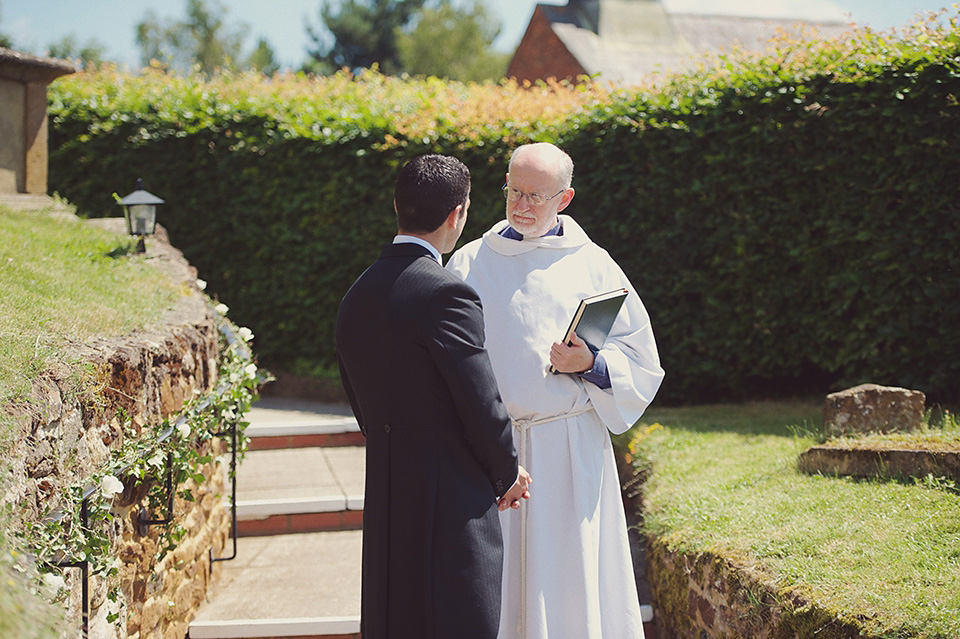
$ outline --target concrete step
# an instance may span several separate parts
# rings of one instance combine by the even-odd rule
[[[338,404],[326,404],[300,400],[277,398],[262,398],[252,406],[246,417],[249,422],[246,433],[251,439],[248,449],[252,451],[269,449],[320,446],[362,446],[365,442],[349,406]]]
[[[290,638],[359,639],[361,543],[362,533],[357,531],[290,534],[239,539],[237,558],[222,563],[221,576],[190,626],[189,639]]]
[[[359,632],[362,534],[360,530],[241,538],[238,542],[237,559],[221,563],[221,576],[190,626],[189,639],[196,639],[360,639]],[[658,637],[651,607],[647,602],[641,609],[647,639]]]
[[[365,449],[361,447],[342,446],[256,450],[248,452],[237,470],[237,500],[238,536],[255,536],[335,530],[355,530],[362,526],[365,461]]]
[[[190,639],[359,639],[360,558],[365,451],[359,430],[347,407],[286,400],[261,399],[248,414],[248,433],[263,446],[251,446],[237,472],[238,545],[236,559],[220,563],[222,574],[189,629]],[[648,639],[656,637],[651,608],[645,604],[643,611]],[[349,445],[351,435],[358,438],[361,445]],[[327,446],[317,444],[326,436]]]

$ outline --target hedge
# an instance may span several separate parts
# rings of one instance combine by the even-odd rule
[[[431,79],[387,78],[374,72],[325,78],[222,76],[207,80],[163,75],[154,70],[135,75],[104,69],[59,79],[51,88],[51,186],[89,215],[118,214],[109,193],[124,194],[141,175],[147,189],[169,200],[159,214],[170,235],[239,322],[254,329],[262,362],[284,369],[334,376],[333,329],[340,296],[393,235],[392,186],[398,166],[417,152],[455,153],[472,168],[474,201],[464,239],[473,239],[504,214],[499,191],[510,149],[529,140],[554,140],[575,159],[577,197],[570,211],[624,267],[651,313],[667,377],[660,398],[667,403],[696,402],[821,393],[866,381],[922,389],[936,402],[960,399],[960,277],[958,193],[960,182],[960,37],[956,15],[942,15],[897,34],[860,30],[832,43],[787,33],[764,56],[734,51],[690,73],[667,77],[648,87],[620,91],[593,85],[464,85]]]

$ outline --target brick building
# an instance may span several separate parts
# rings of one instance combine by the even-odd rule
[[[537,4],[527,29],[509,65],[507,76],[520,80],[573,79],[586,75],[620,85],[638,84],[653,73],[692,67],[702,55],[718,52],[735,44],[747,49],[762,49],[778,29],[795,30],[799,27],[814,27],[821,38],[834,38],[850,28],[846,15],[828,0],[812,0],[798,10],[797,5],[786,0],[769,0],[752,7],[739,0],[638,0],[569,0],[565,6]]]

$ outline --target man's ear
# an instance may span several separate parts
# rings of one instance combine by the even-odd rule
[[[463,205],[459,205],[451,210],[446,219],[444,223],[452,228],[456,228],[460,218],[463,209]]]
[[[575,190],[570,186],[564,193],[561,197],[561,201],[557,209],[558,213],[566,208],[571,202],[575,194]]]

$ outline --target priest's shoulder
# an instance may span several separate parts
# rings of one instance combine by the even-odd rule
[[[447,264],[447,268],[455,270],[467,265],[475,259],[482,245],[482,238],[478,238],[469,242],[453,253],[449,259]]]

